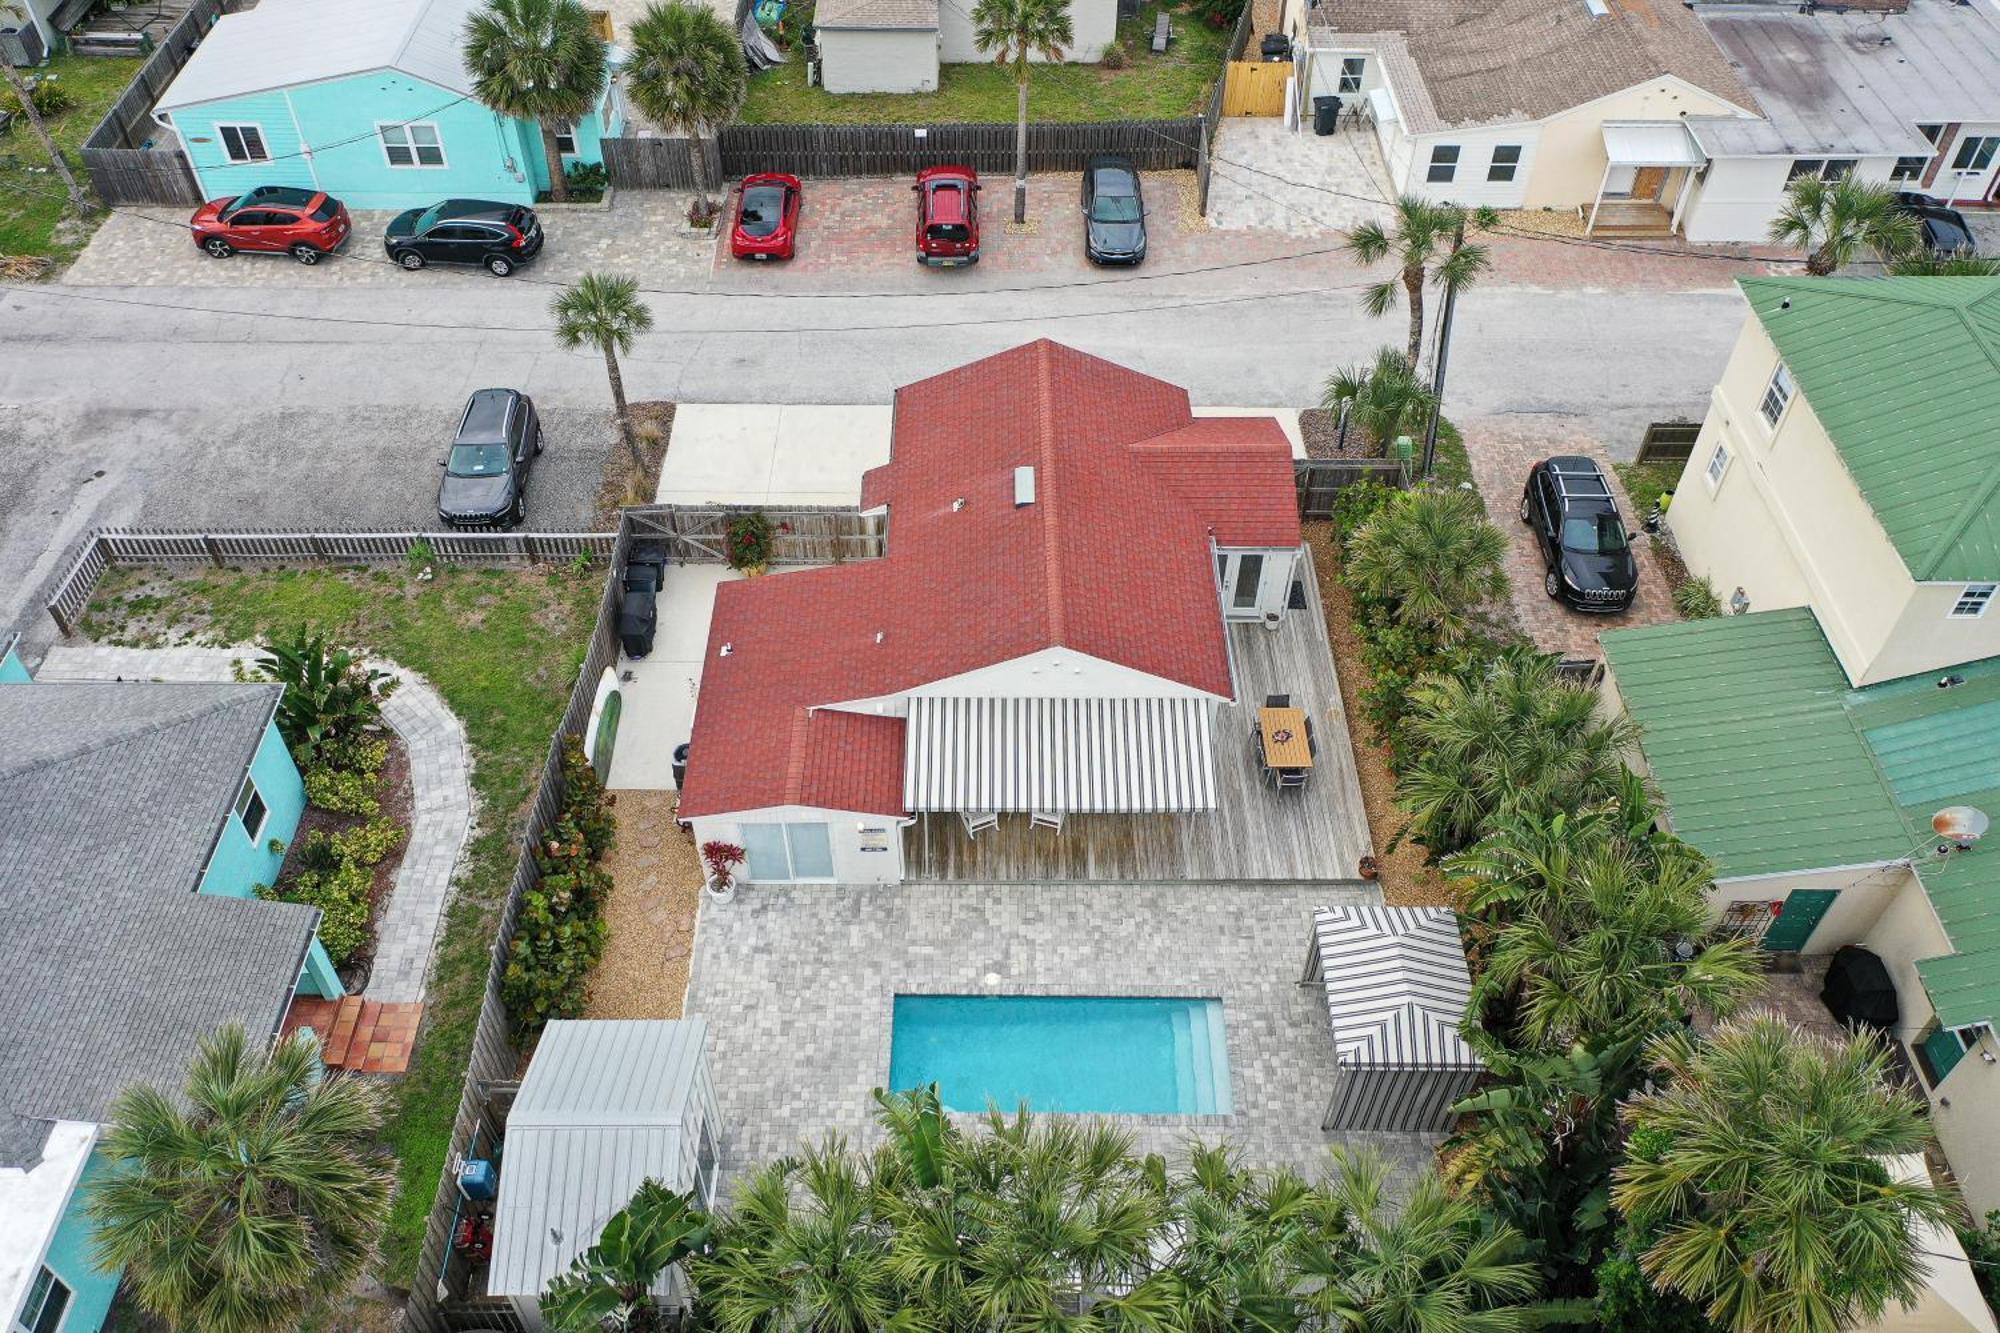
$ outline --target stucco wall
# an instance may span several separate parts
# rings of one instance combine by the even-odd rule
[[[824,87],[831,93],[907,93],[935,91],[938,85],[938,34],[932,30],[833,30],[822,27],[816,30],[822,57],[821,73]]]
[[[1973,1216],[1982,1219],[1986,1212],[2000,1207],[2000,1045],[1991,1031],[1983,1031],[1977,1046],[1966,1054],[1931,1093],[1933,1129],[1955,1173]]]
[[[1846,867],[1753,878],[1724,880],[1713,886],[1709,899],[1718,916],[1732,903],[1782,901],[1794,890],[1832,890],[1838,893],[1801,952],[1814,955],[1830,953],[1845,945],[1863,943],[1878,925],[1889,906],[1907,891],[1923,894],[1911,872],[1902,867]],[[1948,952],[1948,946],[1935,952]]]
[[[257,886],[275,884],[284,860],[284,852],[270,850],[273,838],[289,845],[306,804],[302,779],[273,722],[268,724],[249,771],[268,810],[262,829],[254,841],[240,818],[232,808],[198,889],[202,892],[241,897],[255,896]]]
[[[747,823],[823,822],[827,824],[836,884],[898,883],[903,879],[902,832],[898,816],[784,806],[690,820],[697,847],[715,839],[742,846],[741,825]],[[885,847],[882,851],[863,851],[864,842]]]
[[[1414,137],[1408,152],[1406,191],[1419,197],[1471,206],[1521,208],[1538,158],[1540,127],[1531,122],[1474,130],[1460,130]],[[1456,145],[1460,150],[1452,182],[1431,182],[1427,179],[1435,146]],[[1488,180],[1496,147],[1512,145],[1521,147],[1520,161],[1510,182]]]
[[[1115,39],[1117,24],[1117,0],[1069,0],[1068,6],[1074,39],[1065,51],[1065,63],[1097,63],[1104,47]],[[967,0],[944,0],[939,9],[940,59],[947,63],[990,63],[994,58],[994,52],[981,50],[973,39],[972,6]]]
[[[1738,242],[1769,242],[1768,230],[1783,201],[1792,158],[1788,157],[1715,158],[1710,162],[1683,218],[1683,231],[1688,240],[1701,243]],[[1857,179],[1886,183],[1894,163],[1893,157],[1861,158],[1855,172]]]
[[[61,1327],[63,1333],[94,1333],[101,1328],[118,1287],[120,1272],[99,1270],[92,1255],[94,1228],[86,1213],[89,1185],[113,1169],[100,1154],[93,1152],[71,1196],[43,1263],[71,1289],[71,1299]]]
[[[1589,204],[1595,199],[1608,162],[1601,129],[1606,121],[1669,121],[1690,115],[1726,115],[1739,113],[1730,103],[1678,79],[1663,76],[1545,119],[1541,128],[1539,164],[1524,196],[1524,207],[1571,208]]]

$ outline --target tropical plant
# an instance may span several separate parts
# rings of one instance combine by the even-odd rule
[[[1920,277],[2000,277],[2000,257],[1990,257],[1967,253],[1937,254],[1923,252],[1903,256],[1892,261],[1887,268],[1892,276]]]
[[[683,0],[657,0],[630,30],[630,55],[624,67],[627,94],[642,113],[664,129],[684,135],[689,141],[699,205],[706,211],[708,203],[707,161],[702,138],[705,129],[729,122],[741,106],[747,91],[748,70],[739,35],[708,6]]]
[[[1962,1218],[1955,1224],[1958,1238],[1967,1255],[1974,1276],[1989,1306],[2000,1302],[2000,1210],[1989,1210],[1981,1222]]]
[[[1637,738],[1629,720],[1599,717],[1596,692],[1558,677],[1554,658],[1513,647],[1478,671],[1425,677],[1412,686],[1404,729],[1414,750],[1399,776],[1395,799],[1409,817],[1405,831],[1440,856],[1464,849],[1498,822],[1516,814],[1542,813],[1600,802],[1619,793],[1625,770],[1621,755]]]
[[[1884,1159],[1921,1155],[1931,1140],[1921,1099],[1889,1083],[1890,1052],[1873,1034],[1818,1038],[1767,1014],[1725,1024],[1704,1044],[1684,1032],[1656,1040],[1649,1052],[1666,1085],[1628,1101],[1629,1157],[1616,1171],[1612,1198],[1645,1245],[1638,1262],[1656,1286],[1701,1304],[1710,1319],[1735,1333],[1830,1333],[1878,1321],[1892,1302],[1911,1304],[1926,1283],[1923,1230],[1952,1222],[1955,1206],[1927,1179],[1904,1179]]]
[[[633,429],[618,357],[630,353],[637,336],[653,327],[652,312],[638,296],[638,279],[630,276],[587,273],[552,299],[551,310],[556,320],[555,337],[562,347],[573,350],[588,345],[602,352],[612,394],[619,433],[636,469],[643,473],[645,461]]]
[[[239,1026],[203,1037],[180,1096],[144,1085],[129,1088],[116,1099],[99,1151],[111,1168],[89,1187],[86,1204],[96,1231],[96,1259],[108,1271],[124,1270],[127,1288],[142,1307],[175,1329],[196,1333],[276,1333],[297,1328],[317,1302],[347,1290],[370,1256],[389,1209],[394,1167],[375,1146],[384,1115],[376,1087],[341,1074],[322,1072],[311,1038],[294,1033],[267,1054],[254,1050]]]
[[[64,186],[71,208],[80,216],[86,216],[94,210],[94,201],[81,188],[69,164],[60,151],[46,125],[44,115],[58,114],[62,107],[45,111],[48,101],[47,96],[40,96],[42,88],[55,86],[44,82],[31,89],[19,71],[8,61],[0,60],[0,72],[11,90],[23,116]],[[58,99],[68,95],[57,93]]]
[[[608,45],[580,0],[487,0],[486,7],[467,17],[462,53],[478,101],[501,116],[536,123],[541,137],[552,199],[560,203],[568,199],[567,180],[558,144],[558,131],[590,116],[606,88]]]
[[[1289,1170],[1263,1175],[1243,1168],[1237,1154],[1222,1145],[1190,1144],[1185,1171],[1167,1181],[1163,1162],[1148,1160],[1170,1205],[1168,1226],[1175,1243],[1141,1289],[1135,1316],[1162,1309],[1175,1312],[1175,1327],[1185,1333],[1219,1333],[1292,1327],[1298,1323],[1298,1293],[1305,1263],[1315,1255],[1324,1260],[1332,1244],[1324,1232],[1340,1228],[1320,1190]]]
[[[380,728],[380,703],[394,691],[396,680],[386,672],[366,666],[348,649],[334,646],[329,635],[315,632],[300,624],[288,639],[268,639],[260,645],[265,655],[251,664],[252,673],[285,686],[275,717],[280,733],[297,763],[304,769],[361,741]]]
[[[1371,367],[1351,366],[1338,370],[1325,381],[1321,402],[1323,408],[1337,411],[1345,407],[1352,423],[1360,427],[1382,453],[1394,440],[1428,416],[1438,399],[1417,375],[1411,362],[1397,348],[1380,348]]]
[[[746,853],[744,847],[721,840],[711,840],[700,845],[700,854],[708,870],[710,879],[717,889],[725,889],[733,880],[735,873],[746,861]]]
[[[777,529],[762,510],[752,510],[732,516],[725,527],[725,557],[729,567],[739,571],[760,571],[767,567],[772,557]]]
[[[1395,623],[1431,632],[1447,644],[1467,637],[1482,628],[1482,614],[1490,601],[1506,592],[1503,564],[1508,539],[1487,519],[1477,495],[1466,491],[1421,488],[1397,494],[1354,536],[1345,570],[1350,581],[1364,593],[1387,600]]]
[[[1017,225],[1026,220],[1028,104],[1032,62],[1036,55],[1047,61],[1060,62],[1075,39],[1067,0],[977,0],[972,12],[974,41],[980,50],[993,52],[995,65],[1011,68],[1017,92],[1016,159],[1012,218]]]
[[[1483,231],[1497,225],[1498,215],[1491,208],[1468,209],[1405,195],[1395,201],[1391,226],[1370,220],[1352,230],[1345,246],[1358,262],[1368,266],[1390,258],[1398,270],[1390,277],[1363,288],[1362,301],[1366,313],[1380,318],[1395,307],[1399,285],[1408,307],[1409,327],[1405,359],[1412,368],[1421,363],[1424,316],[1424,286],[1427,281],[1447,293],[1466,291],[1491,264],[1490,252],[1484,245],[1464,240],[1466,230]]]
[[[1894,191],[1885,185],[1860,181],[1849,174],[1829,180],[1817,175],[1800,176],[1787,185],[1784,204],[1768,228],[1771,240],[1807,251],[1806,271],[1813,276],[1826,276],[1849,264],[1865,249],[1887,265],[1919,248],[1922,228],[1916,218],[1898,209]]]
[[[710,1239],[710,1219],[689,1194],[672,1192],[655,1179],[644,1180],[627,1205],[607,1221],[594,1244],[574,1259],[569,1272],[552,1281],[539,1302],[545,1323],[555,1333],[652,1333],[665,1327],[655,1292],[665,1272],[704,1250]]]
[[[1709,578],[1703,575],[1686,577],[1673,589],[1672,599],[1676,612],[1684,619],[1693,620],[1720,617],[1721,603]]]
[[[615,826],[604,789],[579,740],[569,737],[562,748],[563,799],[555,819],[535,849],[539,879],[526,891],[501,982],[502,1001],[519,1032],[535,1034],[550,1020],[576,1017],[584,1011],[590,973],[601,955],[608,930],[600,912],[613,883],[599,861],[613,844]]]

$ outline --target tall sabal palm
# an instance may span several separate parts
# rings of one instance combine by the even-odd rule
[[[1262,1176],[1243,1167],[1236,1153],[1222,1145],[1192,1144],[1186,1168],[1166,1188],[1171,1210],[1167,1233],[1171,1240],[1139,1292],[1141,1310],[1163,1308],[1175,1311],[1177,1333],[1238,1333],[1243,1330],[1296,1327],[1303,1260],[1321,1242],[1328,1211],[1323,1195],[1304,1179],[1286,1170]]]
[[[556,320],[555,336],[560,345],[571,350],[586,346],[597,348],[603,355],[614,403],[619,433],[636,469],[643,474],[645,463],[633,431],[618,356],[630,352],[638,335],[653,328],[652,312],[638,296],[638,283],[635,277],[589,273],[561,292],[550,304]]]
[[[569,1272],[554,1280],[539,1302],[546,1325],[559,1333],[653,1333],[663,1326],[655,1291],[669,1268],[706,1249],[710,1233],[709,1219],[690,1195],[671,1191],[655,1179],[644,1180],[627,1205],[605,1223],[595,1243],[575,1259]]]
[[[996,65],[1011,67],[1016,82],[1017,98],[1016,166],[1012,219],[1017,223],[1025,222],[1027,179],[1027,132],[1030,75],[1034,56],[1047,61],[1060,62],[1075,39],[1067,0],[977,0],[972,13],[975,42],[980,50],[993,52]]]
[[[706,213],[709,185],[703,132],[727,123],[740,108],[747,91],[748,70],[739,35],[707,5],[680,0],[661,0],[650,5],[630,33],[631,52],[624,68],[628,95],[642,113],[662,128],[684,135],[689,141],[698,198]]]
[[[267,1054],[253,1049],[241,1028],[232,1026],[203,1039],[180,1098],[147,1086],[132,1087],[118,1097],[100,1150],[113,1168],[89,1188],[88,1210],[97,1231],[97,1260],[108,1269],[122,1268],[138,1304],[173,1327],[191,1333],[270,1333],[297,1328],[314,1303],[345,1290],[368,1260],[387,1215],[394,1169],[377,1148],[383,1108],[375,1087],[337,1073],[322,1077],[312,1042],[295,1034]]]
[[[579,0],[488,0],[487,7],[467,17],[463,56],[478,101],[501,115],[536,123],[541,136],[553,200],[563,202],[568,196],[557,132],[589,116],[601,99],[606,85],[608,45]]]
[[[1666,1085],[1629,1101],[1630,1155],[1616,1173],[1613,1199],[1646,1243],[1640,1265],[1656,1286],[1704,1305],[1709,1318],[1733,1333],[1827,1333],[1877,1322],[1891,1302],[1910,1303],[1926,1283],[1923,1226],[1946,1224],[1955,1208],[1928,1180],[1901,1180],[1882,1159],[1922,1154],[1930,1140],[1924,1108],[1917,1096],[1890,1084],[1888,1049],[1872,1034],[1819,1039],[1766,1014],[1726,1025],[1702,1045],[1682,1033],[1660,1039],[1650,1051]]]
[[[1916,218],[1897,209],[1894,191],[1885,185],[1859,181],[1849,174],[1828,180],[1816,175],[1801,176],[1787,186],[1785,202],[1768,229],[1772,240],[1808,251],[1805,271],[1816,276],[1829,276],[1867,250],[1887,264],[1919,248],[1922,228]]]
[[[40,143],[50,162],[64,186],[72,209],[81,217],[94,211],[94,201],[81,187],[69,164],[60,151],[33,101],[32,92],[22,75],[8,61],[0,60],[0,75],[4,77],[19,106],[21,114]]]
[[[1403,726],[1416,752],[1397,781],[1396,801],[1409,817],[1406,831],[1439,856],[1462,850],[1500,820],[1519,814],[1546,813],[1604,800],[1618,793],[1624,776],[1623,752],[1636,740],[1636,730],[1627,719],[1607,720],[1598,715],[1596,692],[1558,678],[1553,658],[1511,648],[1484,670],[1467,675],[1426,675],[1410,689],[1410,711]]]
[[[1390,227],[1371,220],[1354,229],[1345,246],[1360,263],[1372,265],[1386,258],[1395,262],[1397,273],[1362,290],[1362,304],[1369,315],[1380,317],[1394,308],[1400,285],[1410,318],[1405,360],[1413,367],[1420,365],[1424,324],[1424,285],[1428,282],[1447,292],[1462,292],[1490,267],[1491,255],[1484,245],[1463,240],[1466,230],[1485,230],[1498,223],[1497,213],[1487,208],[1469,210],[1455,205],[1434,203],[1406,195],[1396,199]]]
[[[1449,644],[1479,631],[1486,606],[1506,591],[1503,566],[1508,540],[1486,517],[1477,495],[1464,491],[1423,488],[1395,494],[1352,538],[1346,573],[1363,592],[1385,600],[1399,623],[1431,633]]]
[[[1383,451],[1410,426],[1425,419],[1437,400],[1430,388],[1418,376],[1412,364],[1398,348],[1381,347],[1372,365],[1344,367],[1327,378],[1320,405],[1331,411],[1347,407],[1350,421],[1361,428],[1375,445]]]

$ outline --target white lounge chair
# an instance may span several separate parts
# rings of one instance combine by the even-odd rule
[[[982,832],[996,828],[998,821],[998,813],[991,811],[960,813],[968,836],[974,839]]]

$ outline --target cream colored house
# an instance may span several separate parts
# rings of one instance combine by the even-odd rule
[[[991,62],[993,54],[980,48],[975,40],[971,0],[820,0],[813,23],[819,50],[818,77],[827,91],[835,93],[924,93],[938,90],[941,64]],[[1068,0],[1073,39],[1062,55],[1066,63],[1096,63],[1116,36],[1118,0]]]
[[[1644,762],[1661,791],[1672,827],[1717,863],[1716,911],[1774,953],[1825,954],[1856,944],[1882,959],[1901,1008],[1894,1028],[1931,1100],[1936,1133],[1976,1213],[2000,1206],[2000,840],[1962,843],[1937,831],[1965,823],[1964,808],[2000,814],[2000,616],[1986,614],[2000,582],[2000,279],[1756,279],[1742,283],[1753,313],[1724,374],[1668,516],[1689,570],[1708,577],[1736,615],[1606,635],[1609,699],[1641,725]]]

